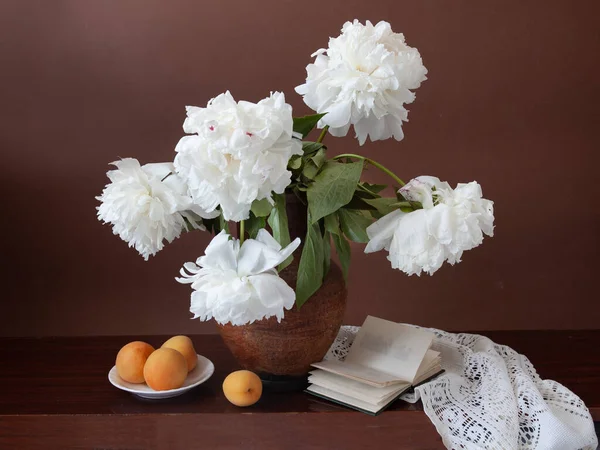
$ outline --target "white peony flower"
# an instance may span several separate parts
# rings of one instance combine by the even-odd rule
[[[193,201],[209,212],[220,206],[226,220],[240,221],[248,218],[252,201],[266,198],[272,201],[272,193],[283,193],[291,180],[291,172],[286,169],[291,155],[302,155],[302,144],[293,131],[292,109],[282,93],[276,92],[256,104],[242,101],[236,103],[230,93],[226,92],[211,100],[205,108],[187,107],[187,118],[184,123],[184,132],[196,134],[181,138],[176,148],[175,169],[186,181]]]
[[[98,219],[113,225],[113,232],[137,250],[146,260],[163,248],[163,240],[171,242],[180,235],[186,224],[184,218],[188,219],[188,223],[194,228],[203,229],[201,218],[215,217],[215,213],[208,213],[192,203],[185,184],[174,172],[174,166],[170,163],[156,163],[140,166],[138,160],[130,158],[111,163],[118,168],[107,173],[110,182],[97,199],[102,203],[98,208]]]
[[[284,315],[284,309],[290,310],[295,303],[295,292],[279,277],[275,268],[292,254],[300,244],[299,238],[284,248],[265,230],[260,229],[256,239],[246,239],[240,248],[239,240],[233,239],[223,231],[213,239],[206,249],[205,254],[197,259],[196,264],[187,262],[181,270],[182,278],[176,278],[179,283],[190,284],[194,291],[191,296],[191,311],[196,319],[207,320],[213,318],[220,324],[230,323],[234,325],[242,325],[273,316],[280,322]]]
[[[340,37],[330,38],[328,48],[319,50],[310,56],[316,56],[315,62],[308,65],[306,83],[295,88],[296,92],[304,96],[304,102],[311,108],[319,113],[328,113],[319,121],[319,127],[330,126],[329,132],[335,136],[345,136],[352,124],[361,145],[370,137],[371,141],[382,140],[393,137],[397,140],[403,140],[402,121],[407,121],[408,112],[403,105],[414,102],[415,95],[411,90],[417,89],[426,78],[427,70],[424,66],[418,50],[407,45],[402,34],[393,32],[389,23],[382,21],[374,25],[368,20],[365,25],[356,20],[344,23]]]
[[[461,261],[462,252],[476,247],[482,243],[484,234],[493,237],[493,202],[482,198],[482,191],[479,183],[458,184],[454,190],[446,183],[434,177],[418,177],[403,187],[400,192],[407,200],[421,203],[424,208],[408,213],[397,210],[383,217],[366,229],[370,240],[364,252],[369,253],[385,249],[389,251],[388,257],[393,267],[401,270],[409,275],[415,274],[420,275],[422,271],[432,274],[440,268],[444,261],[454,264]]]

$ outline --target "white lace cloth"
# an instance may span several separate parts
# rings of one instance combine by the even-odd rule
[[[542,450],[597,449],[598,443],[591,415],[582,400],[562,385],[552,380],[542,380],[528,359],[506,346],[500,345],[483,336],[468,334],[454,334],[432,329],[428,329],[436,334],[432,348],[442,354],[442,366],[446,372],[435,379],[416,388],[414,393],[403,395],[402,400],[412,403],[422,399],[424,411],[433,423],[448,449],[531,449]],[[344,359],[359,328],[343,326],[325,359]]]

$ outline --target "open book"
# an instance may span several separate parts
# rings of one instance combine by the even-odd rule
[[[441,372],[441,361],[439,352],[429,350],[434,336],[431,332],[373,317],[368,316],[354,340],[345,361],[327,360],[311,365],[317,369],[310,372],[308,392],[319,397],[371,414],[379,413],[400,396],[404,391],[429,379]]]

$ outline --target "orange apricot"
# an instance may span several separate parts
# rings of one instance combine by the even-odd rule
[[[142,383],[145,381],[143,372],[145,364],[149,356],[154,352],[154,348],[150,345],[141,341],[135,341],[127,344],[121,348],[116,357],[116,366],[118,375],[125,381],[131,383]]]
[[[157,391],[161,391],[175,389],[181,387],[184,383],[188,373],[186,360],[184,356],[176,350],[169,348],[159,348],[150,355],[147,360],[143,371],[145,380],[149,387]]]
[[[162,348],[171,348],[178,351],[185,357],[187,363],[187,367],[188,373],[195,368],[197,364],[197,355],[191,339],[186,336],[181,335],[172,337],[165,342],[162,346]]]

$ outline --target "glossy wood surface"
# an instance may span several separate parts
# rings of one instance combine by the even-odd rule
[[[293,439],[286,448],[333,448],[356,445],[361,448],[395,442],[397,448],[443,448],[440,438],[419,404],[412,405],[399,401],[379,417],[371,417],[314,398],[302,393],[265,393],[259,403],[250,408],[240,409],[228,403],[221,392],[221,383],[227,374],[238,368],[218,335],[192,336],[197,351],[215,362],[216,371],[210,380],[189,393],[171,400],[153,401],[139,399],[110,385],[107,376],[119,348],[130,340],[141,339],[158,346],[168,337],[130,337],[122,336],[66,338],[0,338],[0,448],[159,448],[166,445],[186,445],[201,441],[223,448],[281,448],[283,440]],[[495,341],[507,345],[528,356],[542,377],[557,380],[568,387],[585,401],[596,421],[600,421],[600,330],[594,331],[504,331],[484,333]]]

